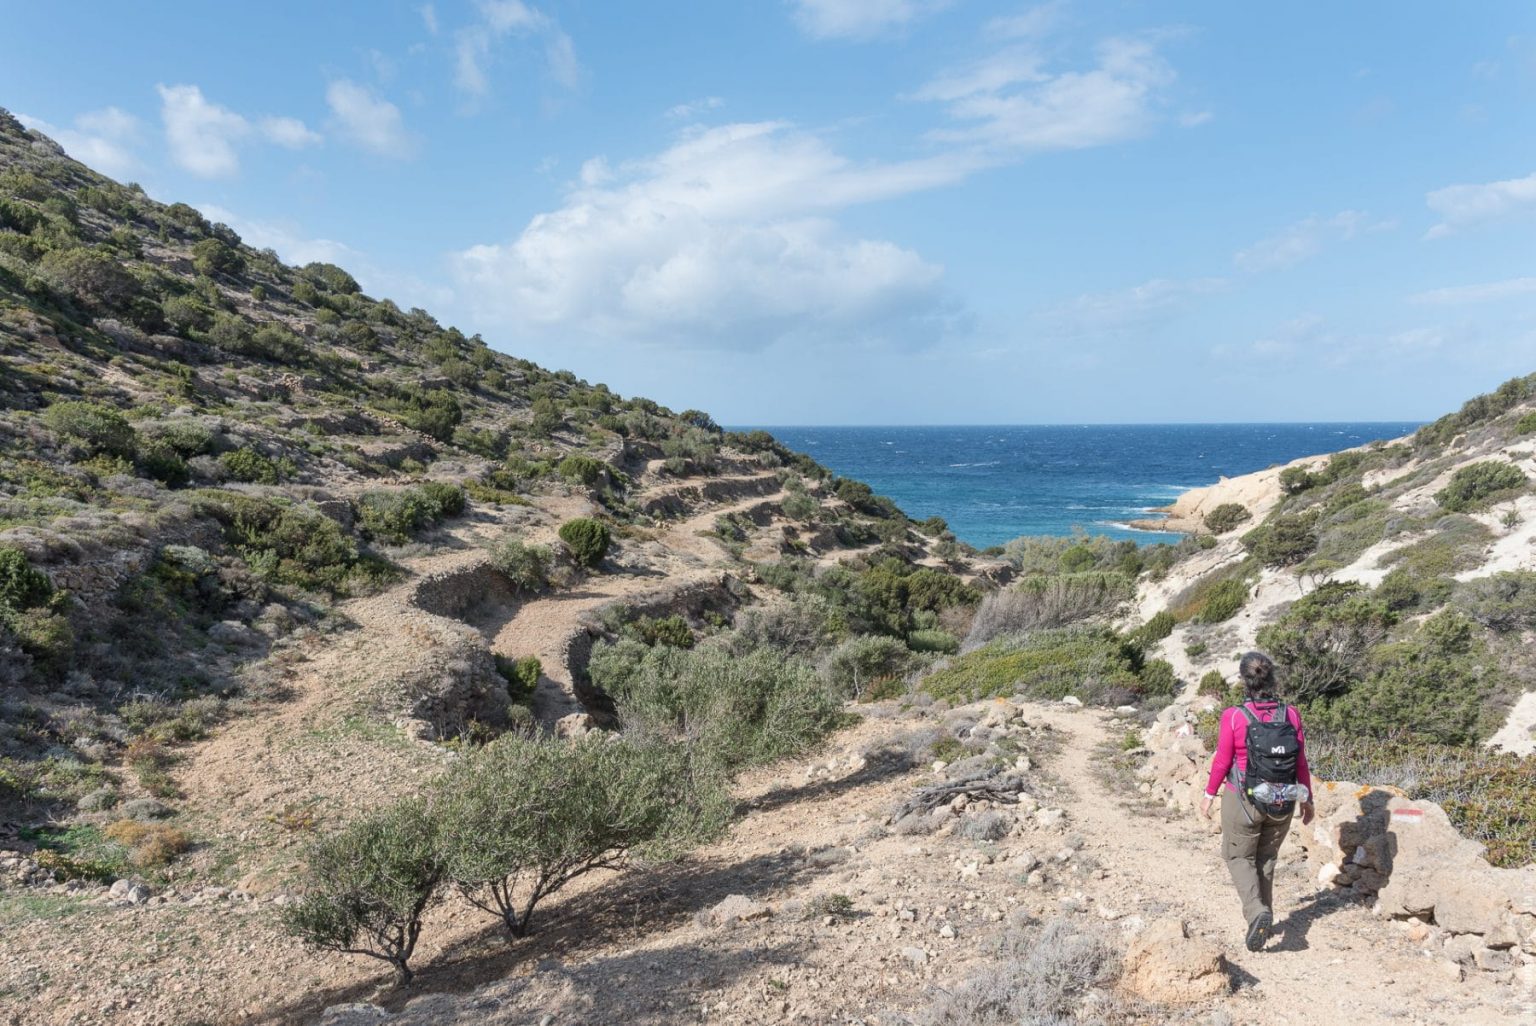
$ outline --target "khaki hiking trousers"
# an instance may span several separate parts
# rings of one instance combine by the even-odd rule
[[[1230,788],[1223,786],[1221,802],[1222,854],[1242,903],[1244,921],[1250,924],[1261,911],[1273,911],[1273,879],[1278,853],[1289,830],[1291,816],[1278,820],[1270,820],[1251,808]]]

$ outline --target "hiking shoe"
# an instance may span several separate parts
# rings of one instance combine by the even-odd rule
[[[1250,922],[1246,937],[1247,950],[1256,952],[1262,949],[1271,932],[1272,922],[1272,914],[1267,910],[1260,913]]]

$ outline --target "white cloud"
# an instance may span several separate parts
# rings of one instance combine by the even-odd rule
[[[1210,121],[1214,116],[1212,112],[1207,110],[1187,112],[1179,116],[1179,122],[1182,127],[1196,127],[1204,124]]]
[[[173,161],[185,170],[202,177],[223,177],[235,174],[240,169],[236,144],[250,134],[251,126],[243,116],[207,100],[196,85],[156,86],[162,101],[162,118]]]
[[[18,113],[17,117],[26,127],[42,132],[57,141],[71,157],[105,174],[116,177],[126,176],[139,169],[140,165],[132,150],[141,137],[141,124],[137,119],[116,107],[106,108],[76,116],[71,128],[54,126],[43,120]]]
[[[667,118],[675,120],[691,120],[701,113],[723,107],[726,102],[719,96],[710,96],[673,106],[664,113]]]
[[[1095,65],[1087,70],[1053,71],[1035,41],[1012,43],[966,67],[938,77],[919,90],[914,98],[945,103],[950,117],[963,126],[931,133],[938,141],[968,144],[1010,153],[1086,148],[1143,136],[1155,122],[1161,93],[1176,77],[1150,39],[1112,38],[1098,44]]]
[[[433,4],[429,3],[417,8],[417,10],[429,34],[435,36],[439,33],[439,23],[437,14]]]
[[[265,117],[260,122],[260,129],[264,137],[274,144],[291,149],[298,149],[321,143],[324,137],[308,128],[302,120],[289,117]]]
[[[547,71],[555,81],[565,88],[574,89],[580,84],[581,70],[572,41],[553,18],[536,8],[517,0],[476,0],[478,20],[455,35],[455,84],[462,91],[474,97],[481,97],[489,92],[488,66],[492,58],[494,45],[509,36],[543,38]]]
[[[405,129],[400,110],[392,103],[377,96],[369,89],[349,80],[341,79],[332,82],[327,88],[326,99],[343,136],[360,147],[376,154],[400,158],[410,156],[416,147],[414,141]]]
[[[1424,238],[1433,239],[1444,237],[1469,226],[1536,209],[1536,172],[1526,177],[1479,184],[1458,184],[1432,191],[1426,195],[1426,203],[1442,220],[1428,230]]]
[[[819,39],[839,38],[865,40],[899,29],[948,6],[951,0],[791,0],[795,21],[806,34]]]
[[[161,115],[173,162],[191,173],[207,178],[226,177],[239,172],[239,145],[256,136],[274,144],[293,150],[320,143],[323,138],[297,118],[277,116],[262,117],[255,122],[238,113],[206,99],[198,86],[186,84],[167,86],[161,84],[156,87],[162,102]]]
[[[1261,240],[1235,254],[1233,260],[1241,270],[1252,272],[1277,270],[1293,266],[1317,254],[1330,242],[1351,240],[1363,233],[1385,230],[1394,226],[1391,221],[1371,221],[1367,215],[1358,211],[1346,210],[1329,217],[1311,216],[1288,226],[1277,234]]]
[[[487,317],[532,331],[578,332],[594,338],[677,342],[701,348],[757,348],[784,338],[919,345],[936,338],[953,324],[954,314],[941,290],[942,268],[890,241],[850,238],[824,215],[834,210],[952,180],[955,171],[930,164],[859,166],[832,151],[822,140],[779,123],[729,125],[685,134],[674,146],[649,159],[615,168],[590,160],[561,208],[535,217],[509,244],[474,246],[455,257],[459,293]]]
[[[1440,305],[1480,303],[1536,294],[1536,277],[1523,277],[1491,282],[1440,288],[1421,292],[1409,297],[1413,303]]]
[[[1152,279],[1130,288],[1083,294],[1043,312],[1041,319],[1043,326],[1053,335],[1070,337],[1111,336],[1143,331],[1153,325],[1173,320],[1186,311],[1196,298],[1222,291],[1228,283],[1219,276],[1193,279]]]

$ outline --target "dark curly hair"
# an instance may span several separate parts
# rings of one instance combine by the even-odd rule
[[[1274,662],[1270,657],[1260,651],[1249,651],[1241,657],[1239,664],[1239,674],[1244,685],[1245,701],[1274,700],[1278,698],[1278,687]]]

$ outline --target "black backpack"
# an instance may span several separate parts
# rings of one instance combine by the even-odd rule
[[[1291,813],[1295,802],[1260,802],[1253,797],[1252,789],[1262,782],[1277,785],[1294,785],[1297,781],[1297,766],[1301,745],[1295,726],[1291,723],[1286,705],[1279,702],[1268,720],[1262,719],[1245,704],[1238,707],[1248,721],[1246,736],[1246,766],[1237,788],[1253,806],[1270,818],[1283,818]]]

